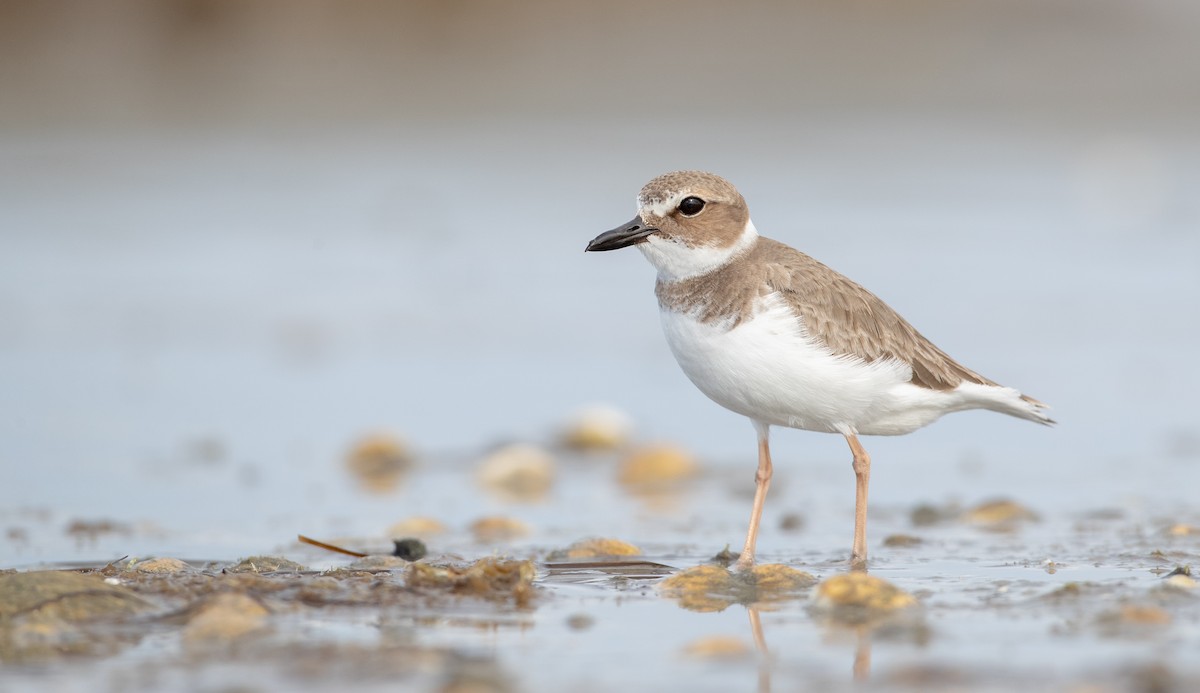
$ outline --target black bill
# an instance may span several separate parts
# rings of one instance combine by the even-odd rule
[[[589,242],[585,251],[608,251],[622,248],[642,242],[648,236],[657,232],[657,228],[647,226],[638,215],[632,220],[613,229],[600,234]]]

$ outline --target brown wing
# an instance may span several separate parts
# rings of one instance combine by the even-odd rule
[[[912,366],[912,384],[936,390],[952,389],[964,381],[988,385],[996,383],[960,365],[923,336],[889,306],[863,287],[812,258],[781,243],[762,237],[758,249],[769,268],[767,284],[771,290],[778,291],[803,320],[808,333],[823,342],[835,353],[855,355],[868,362],[892,357]]]

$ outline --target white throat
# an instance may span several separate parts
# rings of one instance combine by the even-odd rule
[[[637,245],[648,261],[657,269],[660,281],[677,281],[705,274],[726,264],[736,256],[751,246],[759,236],[753,222],[748,220],[741,235],[733,245],[726,247],[707,246],[691,247],[681,241],[664,238],[656,234],[649,235],[644,242]]]

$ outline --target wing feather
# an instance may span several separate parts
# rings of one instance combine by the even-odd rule
[[[912,366],[912,384],[936,390],[952,389],[964,381],[986,385],[998,385],[958,363],[926,338],[882,300],[858,284],[807,255],[778,242],[763,238],[759,243],[767,247],[760,249],[770,268],[767,273],[766,286],[770,292],[778,292],[801,319],[809,334],[822,342],[835,353],[855,356],[869,362],[881,359],[894,359]]]

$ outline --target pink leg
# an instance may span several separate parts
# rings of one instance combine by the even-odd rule
[[[762,512],[773,469],[769,451],[768,436],[769,428],[765,425],[755,423],[758,434],[758,465],[755,477],[756,489],[748,532],[742,553],[734,566],[734,570],[745,570],[750,568],[754,565],[755,545]]]
[[[858,570],[865,570],[867,561],[866,526],[871,459],[859,442],[855,434],[846,434],[846,439],[850,446],[853,456],[853,467],[856,477],[856,497],[854,538],[852,547],[851,568]]]

